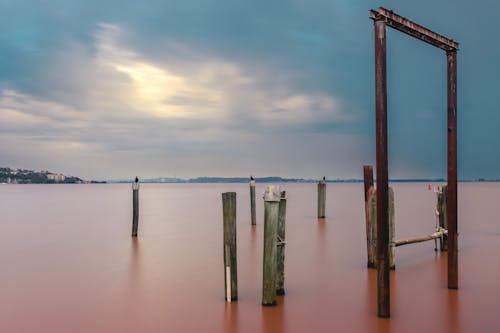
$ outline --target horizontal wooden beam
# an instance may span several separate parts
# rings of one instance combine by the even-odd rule
[[[416,237],[399,240],[398,239],[395,243],[396,248],[398,246],[416,243],[427,241],[439,238],[443,235],[445,235],[448,233],[447,230],[442,229],[442,230],[426,236]]]
[[[445,37],[422,26],[410,20],[396,14],[392,11],[381,7],[377,11],[373,10],[370,11],[370,18],[376,21],[385,21],[387,25],[393,28],[409,35],[420,40],[447,51],[455,51],[459,50],[459,43],[449,38]]]

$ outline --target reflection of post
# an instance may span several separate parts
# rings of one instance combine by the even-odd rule
[[[132,231],[132,235],[133,237],[137,237],[138,233],[139,213],[139,184],[136,177],[136,183],[135,181],[132,185],[133,195],[133,218]]]
[[[365,206],[365,221],[366,229],[367,251],[367,267],[371,268],[375,267],[374,260],[374,254],[372,250],[373,248],[371,242],[372,237],[371,236],[371,230],[372,232],[371,224],[371,220],[369,216],[370,207],[368,205],[370,193],[368,192],[373,191],[373,170],[371,165],[364,165],[364,184]]]
[[[223,209],[223,241],[224,245],[223,249],[224,253],[224,267],[225,293],[225,297],[228,302],[238,299],[237,272],[236,234],[236,192],[228,192],[222,193]]]
[[[280,202],[280,190],[278,186],[268,186],[264,194],[264,244],[263,277],[263,284],[262,305],[267,306],[276,305],[276,283],[277,261],[277,248],[276,244],[278,219]]]
[[[281,197],[279,207],[278,223],[277,230],[277,274],[276,295],[285,295],[284,282],[285,277],[284,272],[285,248],[286,241],[285,240],[286,202],[286,191],[281,191]]]
[[[256,225],[256,211],[255,192],[255,181],[251,175],[251,179],[249,184],[250,186],[250,193],[251,213],[251,223],[252,225]]]
[[[325,218],[325,211],[326,191],[326,180],[324,176],[323,178],[318,184],[318,218]]]

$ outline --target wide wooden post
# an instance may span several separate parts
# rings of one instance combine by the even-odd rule
[[[225,294],[225,298],[228,302],[233,301],[238,299],[237,268],[236,232],[236,192],[228,192],[222,193],[223,211],[223,235],[224,267]]]
[[[364,185],[365,207],[365,222],[366,230],[367,252],[367,267],[371,268],[376,266],[375,264],[373,248],[371,242],[372,237],[371,236],[372,231],[371,225],[371,221],[369,215],[370,208],[368,204],[368,200],[370,195],[369,191],[373,191],[373,170],[371,165],[366,165],[363,167],[364,171]]]
[[[448,127],[447,136],[448,153],[447,164],[447,179],[448,177],[447,200],[448,236],[448,289],[458,289],[458,253],[457,198],[457,50],[447,51],[447,123]]]
[[[280,201],[280,191],[279,186],[268,186],[264,194],[264,249],[263,253],[264,257],[263,262],[263,282],[262,305],[267,306],[271,306],[276,305],[276,291],[277,255],[277,230]]]
[[[447,187],[448,186],[444,185],[437,194],[437,209],[436,209],[438,216],[438,223],[440,228],[448,230],[447,213]],[[448,251],[448,234],[443,233],[439,239],[440,243],[440,251]]]
[[[139,213],[139,184],[140,183],[136,182],[132,184],[133,202],[133,212],[132,231],[132,237],[137,237],[138,233]]]
[[[369,250],[372,254],[368,258],[368,268],[377,268],[377,261],[374,254],[377,253],[378,236],[377,225],[377,191],[371,186],[368,193],[367,211],[368,209],[368,226]],[[389,186],[388,197],[389,238],[388,242],[389,252],[389,265],[390,269],[395,269],[395,249],[396,245],[395,236],[395,220],[394,197],[393,189]]]
[[[318,184],[318,206],[317,208],[318,218],[325,218],[326,195],[326,181],[324,177]]]
[[[284,295],[285,293],[284,282],[285,278],[284,269],[285,251],[285,247],[286,241],[285,242],[286,208],[286,191],[282,191],[279,206],[278,222],[277,231],[277,274],[276,295]]]
[[[250,195],[251,215],[251,225],[256,225],[256,206],[255,187],[255,180],[251,179],[249,184],[250,190]]]

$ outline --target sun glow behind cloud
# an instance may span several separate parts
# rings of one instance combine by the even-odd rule
[[[100,66],[107,66],[127,76],[132,84],[130,94],[121,97],[134,109],[160,117],[173,118],[190,118],[194,117],[209,118],[216,116],[221,109],[217,107],[221,104],[223,97],[222,93],[201,84],[202,80],[195,78],[176,75],[165,69],[143,60],[136,52],[124,48],[118,45],[118,40],[123,32],[121,28],[115,25],[99,24],[99,29],[96,35],[96,46],[98,50],[96,61]],[[195,99],[200,102],[195,106],[189,105],[189,101]]]

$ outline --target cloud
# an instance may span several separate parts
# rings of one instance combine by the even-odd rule
[[[3,152],[13,160],[24,161],[24,155],[30,155],[40,166],[39,159],[52,160],[47,164],[55,165],[59,162],[72,167],[73,173],[88,176],[106,177],[108,171],[111,165],[115,168],[114,173],[128,174],[140,165],[160,176],[165,165],[181,168],[187,175],[216,174],[222,167],[215,164],[209,171],[202,168],[212,159],[227,161],[227,168],[235,170],[244,166],[237,160],[246,160],[240,156],[243,150],[256,157],[278,152],[277,148],[265,149],[265,142],[276,142],[275,147],[283,147],[289,139],[276,137],[276,133],[286,134],[287,128],[303,127],[304,133],[294,136],[305,143],[308,139],[307,129],[310,125],[325,122],[351,123],[355,118],[344,113],[339,99],[323,91],[298,89],[295,77],[289,73],[271,73],[266,67],[253,66],[223,57],[202,54],[192,46],[182,45],[177,41],[165,44],[177,50],[164,61],[155,61],[127,39],[129,31],[119,24],[100,23],[94,29],[92,52],[85,45],[69,42],[44,69],[40,76],[44,78],[46,93],[37,95],[13,89],[0,90],[0,119],[3,136],[8,136],[12,146],[3,148]],[[84,168],[92,158],[94,172]],[[180,49],[183,56],[175,55]],[[141,155],[141,162],[135,159]]]

